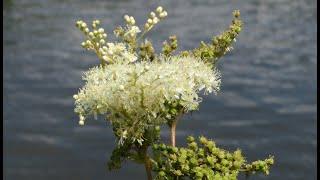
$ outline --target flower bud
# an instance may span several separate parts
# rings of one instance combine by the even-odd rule
[[[163,9],[160,5],[159,8],[158,6],[156,10],[159,14],[160,13],[164,10]]]
[[[128,15],[124,15],[124,18],[126,22],[129,22],[130,21],[130,17]]]
[[[81,20],[78,20],[76,23],[77,28],[78,27],[82,24]]]
[[[156,15],[153,11],[152,13],[151,11],[150,16],[152,18],[156,17]]]
[[[156,131],[160,131],[160,126],[156,126],[155,129]]]
[[[156,17],[154,18],[153,18],[152,22],[153,20],[153,24],[157,24],[159,21],[160,20]]]
[[[81,25],[82,29],[83,28],[87,27],[87,25],[84,21]]]
[[[84,125],[84,121],[79,121],[79,125],[83,126]]]
[[[107,61],[108,59],[108,57],[106,56],[101,57],[103,58],[103,60]]]
[[[133,26],[135,24],[135,20],[131,15],[130,20],[130,22]]]
[[[103,28],[99,28],[98,31],[98,32],[102,34],[103,32],[104,34],[104,29]]]
[[[150,27],[150,26],[147,22],[144,26],[145,29],[149,29]]]
[[[158,173],[160,177],[164,177],[165,176],[165,172],[163,171],[161,171]]]
[[[234,17],[238,18],[240,15],[240,11],[239,10],[235,10],[233,13]]]
[[[167,16],[167,12],[165,10],[164,12],[160,13],[159,17],[162,18],[163,18]]]
[[[100,44],[105,44],[105,40],[102,39],[98,42],[100,42]]]

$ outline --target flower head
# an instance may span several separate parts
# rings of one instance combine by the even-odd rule
[[[104,68],[100,67],[95,67],[85,73],[84,78],[86,84],[75,97],[77,97],[75,102],[76,106],[75,111],[82,116],[87,116],[96,113],[107,115],[112,124],[121,124],[117,130],[117,134],[122,137],[124,133],[133,140],[142,140],[144,129],[151,125],[158,125],[167,122],[168,118],[168,111],[173,107],[181,106],[186,111],[196,110],[201,100],[198,94],[202,89],[206,92],[218,92],[220,84],[220,74],[208,64],[196,58],[188,57],[183,58],[179,57],[163,58],[157,61],[151,62],[140,62],[133,64],[125,64],[121,63],[127,55],[128,60],[132,58],[129,52],[125,51],[125,47],[120,44],[108,44],[109,48],[116,54],[119,52],[123,53],[122,58],[113,64],[111,64]]]

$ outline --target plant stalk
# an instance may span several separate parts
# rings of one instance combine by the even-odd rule
[[[175,120],[174,119],[170,125],[171,139],[171,146],[175,147],[176,145],[176,129],[178,121],[181,117],[183,113],[183,112],[182,110]]]
[[[171,125],[170,130],[171,128],[171,146],[175,147],[176,145],[176,132],[177,120],[174,120]]]
[[[152,180],[152,171],[151,162],[149,156],[148,157],[147,152],[148,146],[145,146],[144,149],[144,160],[145,168],[147,176],[147,178],[148,180]]]

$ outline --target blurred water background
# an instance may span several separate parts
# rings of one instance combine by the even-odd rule
[[[248,0],[244,1],[224,0],[99,0],[5,0],[3,13],[4,17],[4,91],[3,95],[4,125],[4,179],[9,180],[57,180],[62,180],[145,179],[144,167],[129,163],[125,164],[120,171],[107,171],[107,162],[115,143],[111,129],[103,120],[89,121],[85,127],[78,127],[78,118],[73,111],[73,96],[83,84],[81,78],[82,72],[99,63],[95,55],[84,51],[80,46],[83,36],[74,25],[77,18],[89,22],[96,18],[100,19],[110,36],[113,29],[122,22],[122,18],[125,13],[135,16],[138,23],[143,24],[147,14],[158,5],[163,5],[170,15],[149,36],[158,49],[169,35],[176,34],[179,39],[180,49],[188,49],[196,47],[201,40],[207,40],[213,35],[217,35],[229,26],[233,9],[240,9],[244,24],[244,28],[237,41],[232,52],[221,59],[218,67],[222,73],[222,85],[220,94],[206,96],[200,107],[200,111],[184,117],[178,127],[178,145],[184,145],[186,136],[190,134],[207,136],[212,138],[222,147],[232,150],[241,148],[250,161],[273,154],[276,160],[269,176],[254,176],[248,179],[292,180],[297,179],[316,179],[316,105],[316,70],[316,42],[316,0]],[[162,137],[167,140],[167,136]]]

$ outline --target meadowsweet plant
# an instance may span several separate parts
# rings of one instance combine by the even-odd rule
[[[102,28],[99,20],[94,20],[90,26],[82,20],[76,22],[77,28],[84,34],[85,38],[82,47],[95,53],[100,61],[100,64],[88,70],[83,76],[85,84],[74,97],[75,101],[75,111],[79,116],[79,124],[84,125],[87,119],[103,115],[112,127],[117,142],[108,164],[109,169],[119,169],[123,161],[130,160],[140,164],[144,164],[148,179],[181,179],[185,178],[198,179],[236,179],[240,172],[252,173],[261,172],[268,174],[270,166],[274,162],[271,156],[264,160],[247,163],[240,150],[231,152],[218,148],[213,141],[201,136],[199,140],[200,144],[191,136],[187,138],[188,143],[187,147],[176,147],[176,130],[178,121],[186,113],[197,110],[201,101],[200,93],[218,93],[221,81],[219,72],[216,68],[217,60],[232,49],[232,45],[242,28],[239,11],[234,11],[232,23],[229,28],[219,35],[212,38],[210,42],[203,42],[195,49],[177,52],[178,40],[175,35],[171,35],[163,44],[161,52],[157,53],[151,41],[144,36],[159,23],[166,18],[169,13],[160,6],[149,14],[146,21],[142,27],[138,26],[133,16],[124,15],[124,25],[116,27],[113,32],[119,41],[109,42],[107,32]],[[162,126],[170,126],[170,145],[161,143],[160,133]]]

